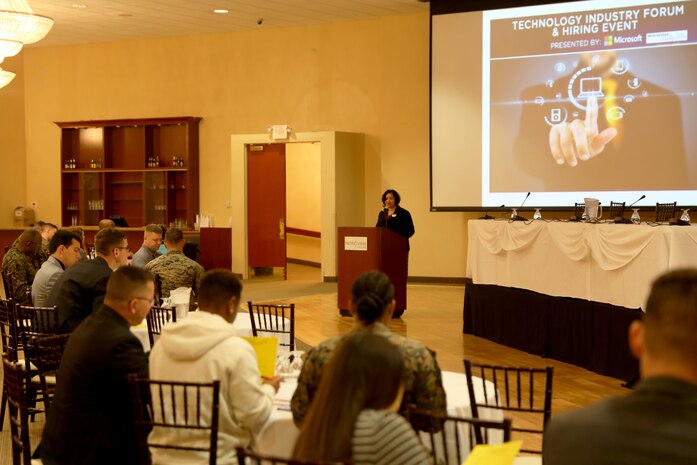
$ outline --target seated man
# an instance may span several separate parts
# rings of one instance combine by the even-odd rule
[[[230,461],[236,447],[249,445],[272,411],[274,392],[278,390],[281,377],[273,378],[262,383],[255,352],[249,343],[236,335],[232,325],[238,311],[242,285],[235,275],[225,270],[213,270],[203,275],[199,295],[199,311],[191,314],[181,322],[163,327],[162,332],[150,355],[150,379],[157,380],[209,383],[220,379],[219,435],[218,440],[218,462],[224,459]],[[208,441],[207,433],[199,433],[189,430],[170,431],[155,427],[148,438],[152,443],[206,445]],[[187,463],[208,463],[208,458],[199,452],[158,449],[151,449],[154,464]],[[210,422],[210,411],[207,418],[203,422]],[[203,399],[204,404],[211,399]]]
[[[81,240],[72,232],[65,230],[60,230],[53,235],[49,242],[49,248],[50,256],[42,265],[36,274],[32,286],[32,293],[33,305],[39,307],[46,306],[46,302],[49,294],[58,278],[65,270],[71,267],[80,260]]]
[[[103,307],[85,319],[69,338],[57,377],[58,381],[43,433],[41,445],[41,458],[45,465],[89,464],[118,465],[139,463],[138,443],[133,418],[132,403],[127,378],[130,373],[147,378],[148,362],[140,342],[130,331],[129,326],[140,324],[150,311],[154,295],[153,275],[144,270],[132,267],[122,267],[112,274],[108,282]]]
[[[615,464],[652,465],[697,464],[697,449],[692,441],[697,433],[697,316],[697,269],[668,272],[654,281],[645,309],[644,319],[632,322],[629,332],[629,348],[640,361],[641,380],[632,392],[624,396],[608,399],[577,411],[555,415],[546,427],[543,443],[543,461],[545,465],[568,465],[583,464],[606,465]]]
[[[422,343],[391,332],[386,325],[390,320],[395,307],[394,288],[388,277],[379,271],[372,271],[361,274],[352,287],[349,309],[356,319],[353,331],[368,331],[385,337],[401,350],[404,358],[404,396],[398,413],[403,414],[412,405],[419,409],[433,411],[438,414],[446,415],[446,397],[442,382],[441,371],[434,353]],[[315,395],[325,367],[337,347],[343,341],[345,334],[324,341],[310,350],[306,355],[298,381],[298,386],[292,398],[291,407],[295,424],[300,426]],[[414,424],[417,429],[429,430],[434,427],[430,424]]]
[[[185,243],[183,232],[179,229],[175,228],[170,228],[165,235],[165,244],[168,253],[157,258],[149,262],[145,267],[159,278],[161,289],[161,297],[169,297],[170,291],[182,287],[187,287],[192,288],[193,293],[198,294],[199,287],[204,270],[202,266],[193,260],[190,259],[183,254]]]
[[[41,235],[36,229],[33,228],[23,231],[15,243],[8,251],[3,258],[2,265],[2,274],[6,289],[7,297],[14,299],[15,303],[21,305],[31,305],[28,294],[34,279],[36,273],[36,269],[33,262],[39,251],[41,244]]]
[[[49,248],[49,241],[58,230],[57,226],[51,223],[43,223],[39,229],[42,239],[42,244],[40,249],[36,257],[35,262],[35,266],[38,271],[42,264],[47,260],[50,255]]]
[[[145,228],[143,243],[140,249],[135,253],[131,262],[131,266],[135,266],[143,268],[151,261],[158,257],[161,254],[157,251],[162,243],[162,229],[159,225],[153,224],[149,224]]]
[[[96,258],[89,260],[82,260],[60,275],[49,295],[46,302],[46,306],[58,306],[60,326],[60,331],[64,333],[72,332],[85,318],[101,307],[106,293],[107,282],[113,271],[128,264],[129,250],[126,234],[112,227],[98,232],[95,237]]]

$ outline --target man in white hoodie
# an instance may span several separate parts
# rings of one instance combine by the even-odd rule
[[[199,292],[199,311],[192,313],[183,321],[163,327],[162,332],[150,355],[150,379],[161,380],[208,383],[215,380],[220,380],[218,459],[234,457],[234,448],[238,446],[248,446],[270,415],[273,408],[273,397],[279,386],[281,378],[277,377],[262,382],[255,352],[249,343],[235,334],[232,324],[238,312],[242,285],[235,275],[225,270],[213,270],[203,275]],[[155,443],[204,445],[208,443],[207,433],[190,431],[171,431],[155,427],[150,435],[150,441]],[[153,464],[208,463],[208,457],[198,452],[161,449],[151,449]],[[203,412],[204,421],[210,421],[210,412]],[[209,404],[208,400],[203,399],[202,405]]]

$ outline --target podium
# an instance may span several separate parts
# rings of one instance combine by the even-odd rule
[[[394,285],[396,305],[393,315],[396,318],[402,315],[407,306],[406,289],[408,262],[407,242],[404,237],[384,227],[339,227],[338,235],[338,307],[342,316],[351,316],[348,310],[352,285],[362,272],[373,270],[378,270],[386,274]]]

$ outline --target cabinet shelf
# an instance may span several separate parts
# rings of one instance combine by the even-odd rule
[[[62,225],[70,225],[76,222],[82,225],[96,225],[101,219],[116,215],[124,216],[129,225],[137,227],[154,222],[167,224],[175,219],[184,219],[192,225],[199,210],[198,129],[200,117],[173,117],[167,118],[65,122],[56,123],[61,129]],[[100,162],[102,168],[88,168],[94,159]],[[159,159],[160,166],[148,167],[155,157]],[[96,202],[103,208],[97,210],[88,207]],[[68,162],[79,168],[64,168]]]

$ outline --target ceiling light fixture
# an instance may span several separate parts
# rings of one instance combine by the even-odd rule
[[[8,84],[14,79],[15,75],[15,73],[3,70],[4,69],[0,68],[0,88],[1,88]]]
[[[217,14],[225,14],[229,13],[229,10],[225,9],[216,9],[212,11]]]

